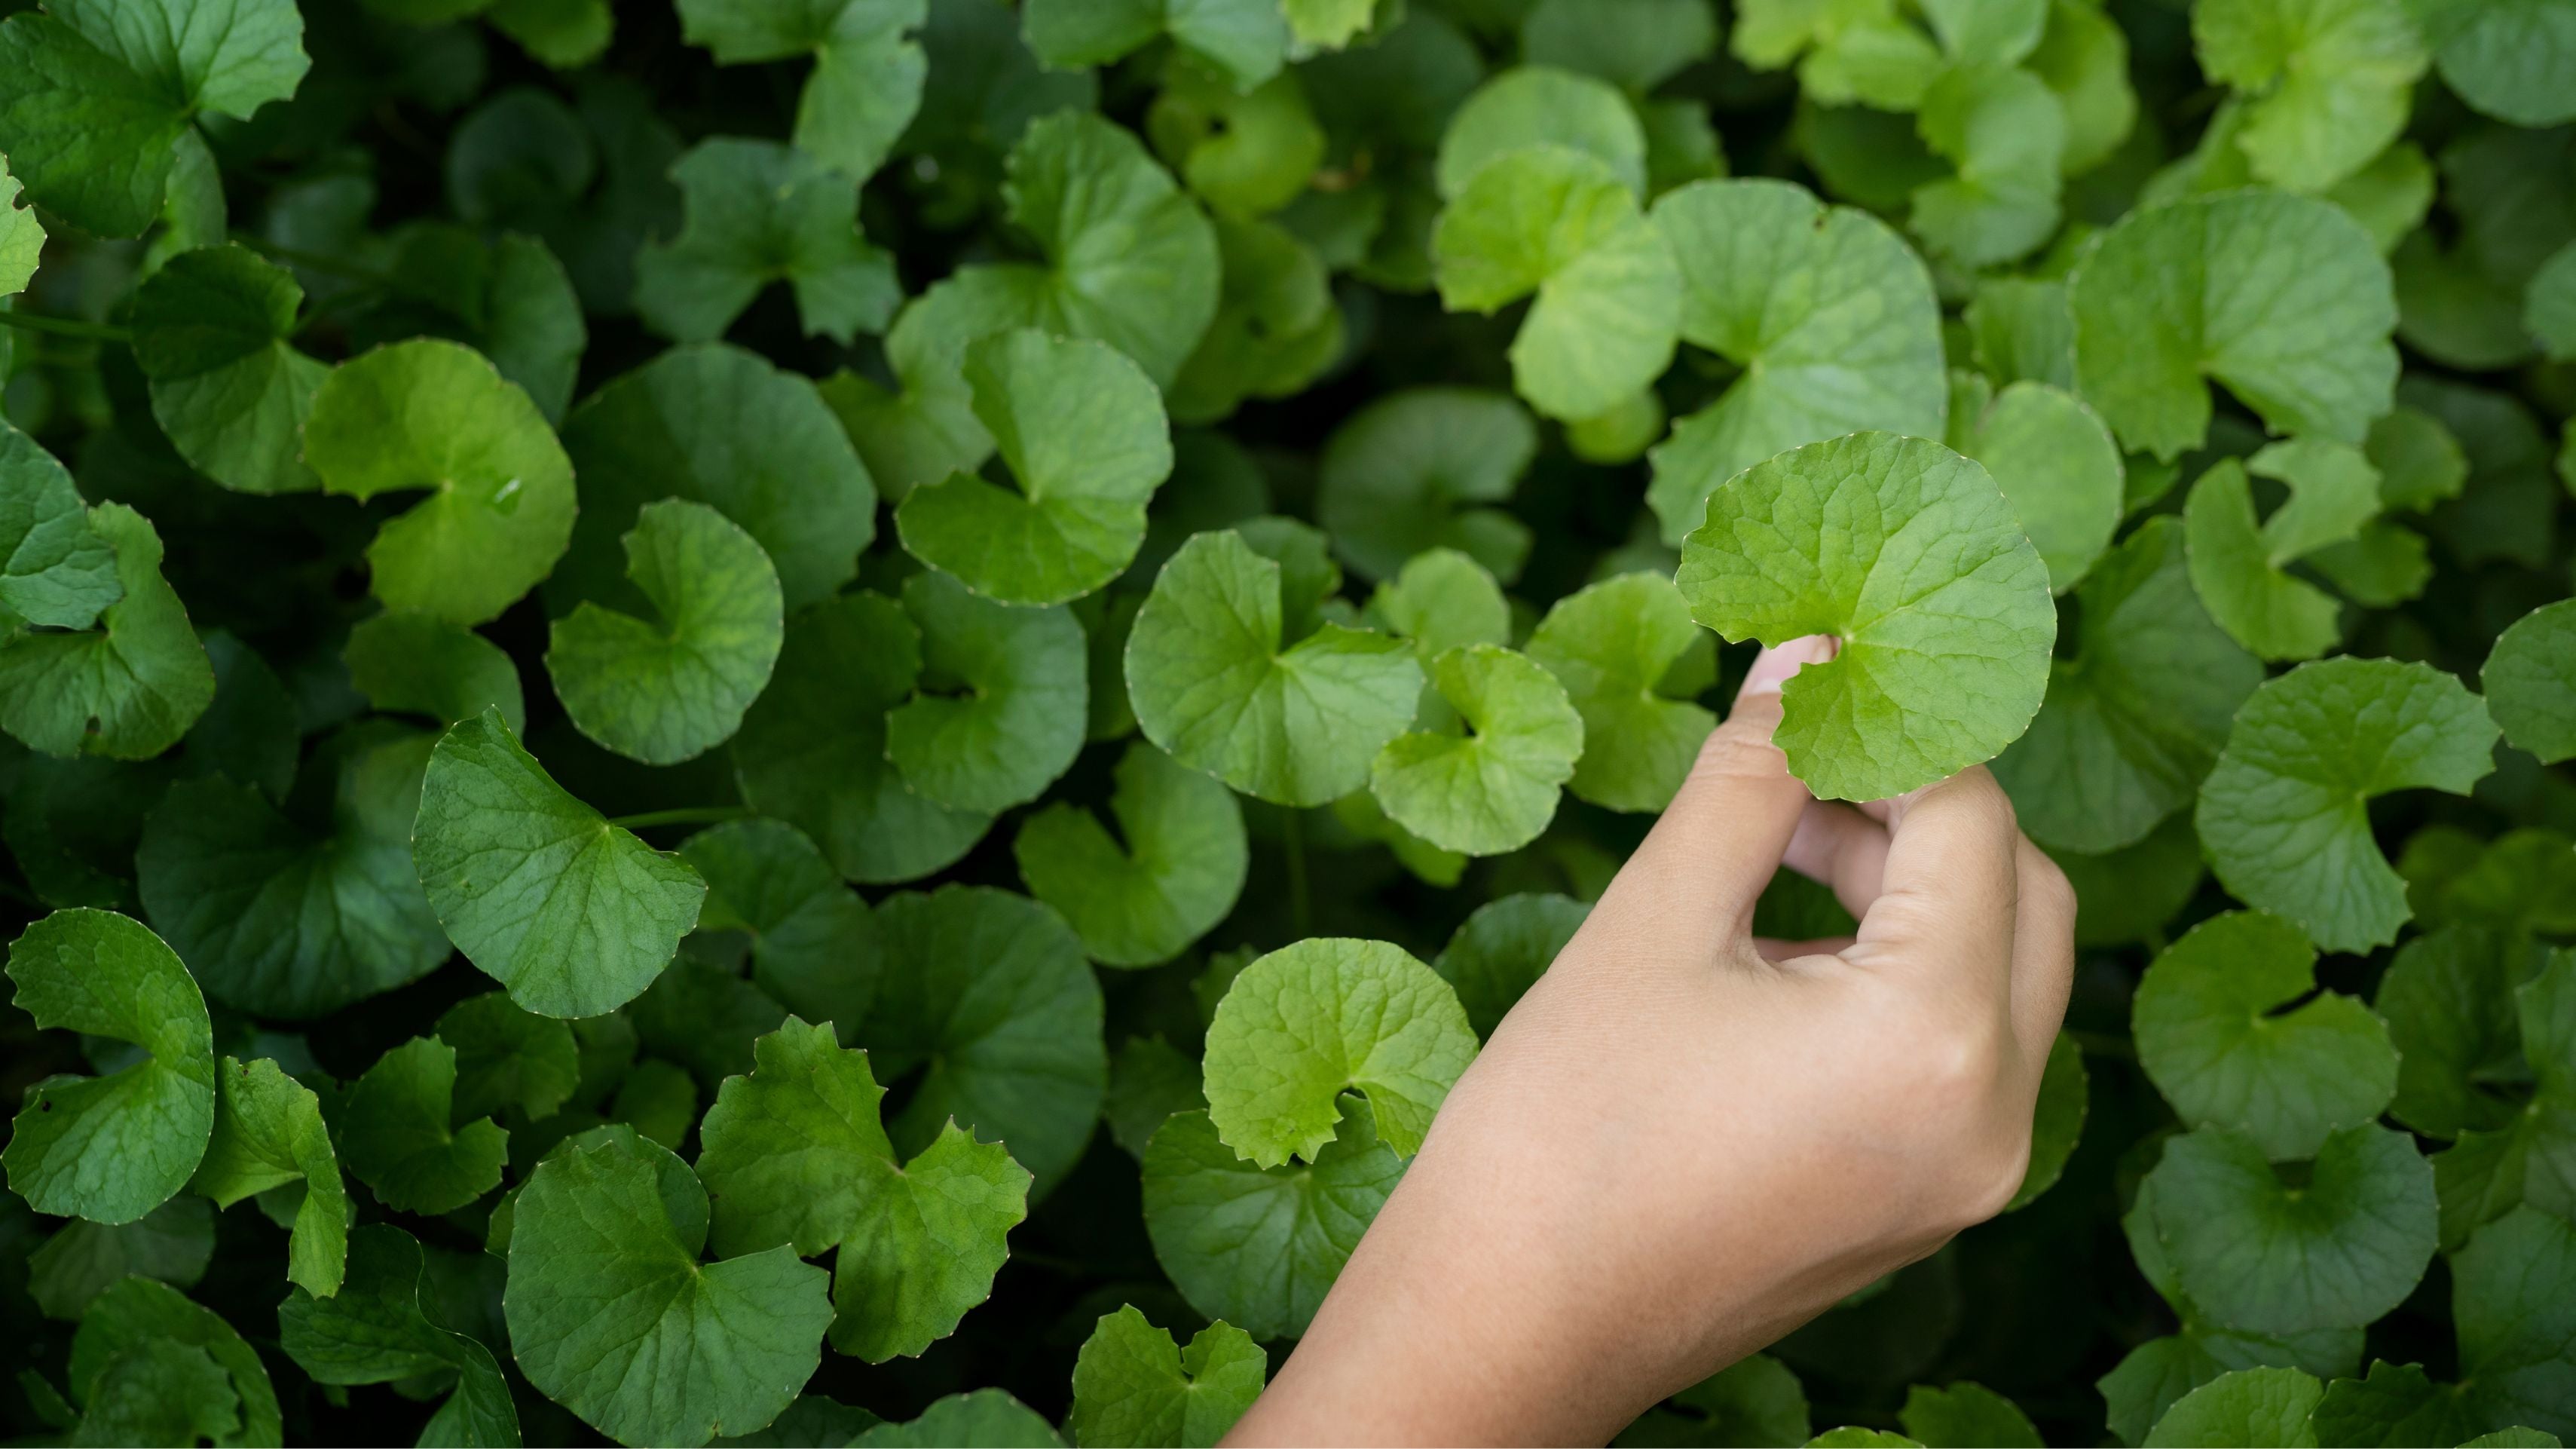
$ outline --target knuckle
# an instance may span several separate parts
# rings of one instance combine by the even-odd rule
[[[2072,919],[2078,904],[2076,893],[2065,873],[2045,852],[2032,845],[2025,850],[2019,883],[2024,896],[2054,919]]]

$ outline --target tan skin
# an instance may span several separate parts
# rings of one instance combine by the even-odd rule
[[[1814,801],[1771,742],[1785,676],[1833,651],[1821,637],[1765,652],[1680,793],[1544,977],[1511,1012],[1446,1101],[1426,1142],[1274,1383],[1227,1437],[1228,1445],[1601,1443],[1655,1401],[1764,1346],[1854,1291],[1999,1211],[2022,1181],[2039,1078],[2070,988],[2074,899],[2062,873],[2018,831],[2008,799],[1982,767],[1894,800],[1859,806]],[[1856,938],[1784,944],[1750,936],[1754,900],[1780,863],[1832,887],[1860,922]]]

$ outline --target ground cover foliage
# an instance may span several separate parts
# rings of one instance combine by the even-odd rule
[[[1870,800],[1988,761],[2082,895],[2079,978],[2012,1210],[1633,1424],[1633,1444],[2549,1444],[2576,1422],[2576,618],[2566,534],[2576,462],[2576,14],[2556,0],[843,0],[0,0],[0,891],[8,913],[0,1433],[24,1442],[1208,1445],[1250,1403],[1420,1145],[1445,1093],[1672,793],[1756,643],[1832,632],[1843,653],[1791,682],[1778,742],[1819,795]],[[1760,928],[1795,937],[1848,929],[1829,896],[1784,877]]]

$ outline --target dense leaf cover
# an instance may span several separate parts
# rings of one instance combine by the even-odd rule
[[[2004,1215],[1639,1418],[1622,1444],[2544,1444],[2576,1436],[2576,786],[2576,0],[178,0],[0,0],[0,806],[9,1001],[0,1011],[0,1435],[15,1442],[1211,1445],[1254,1399],[1420,1147],[1443,1098],[1675,791],[1757,644],[1828,632],[1841,650],[1788,683],[1778,743],[1818,796],[1873,800],[1987,762],[2081,894],[2077,988],[2039,1098],[2029,1178]],[[1851,928],[1827,894],[1784,875],[1756,926],[1804,938]]]

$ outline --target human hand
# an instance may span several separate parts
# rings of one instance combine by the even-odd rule
[[[1898,799],[1859,806],[1813,800],[1771,741],[1787,676],[1833,651],[1821,637],[1764,652],[1675,800],[1548,971],[1515,1007],[1447,1098],[1420,1154],[1367,1233],[1284,1369],[1227,1443],[1601,1443],[1646,1406],[1749,1353],[2002,1208],[2023,1181],[2038,1083],[2069,993],[2075,900],[2061,872],[2017,830],[2009,800],[1982,767]],[[1751,937],[1754,902],[1781,862],[1831,887],[1860,923],[1855,939],[1785,943]]]

